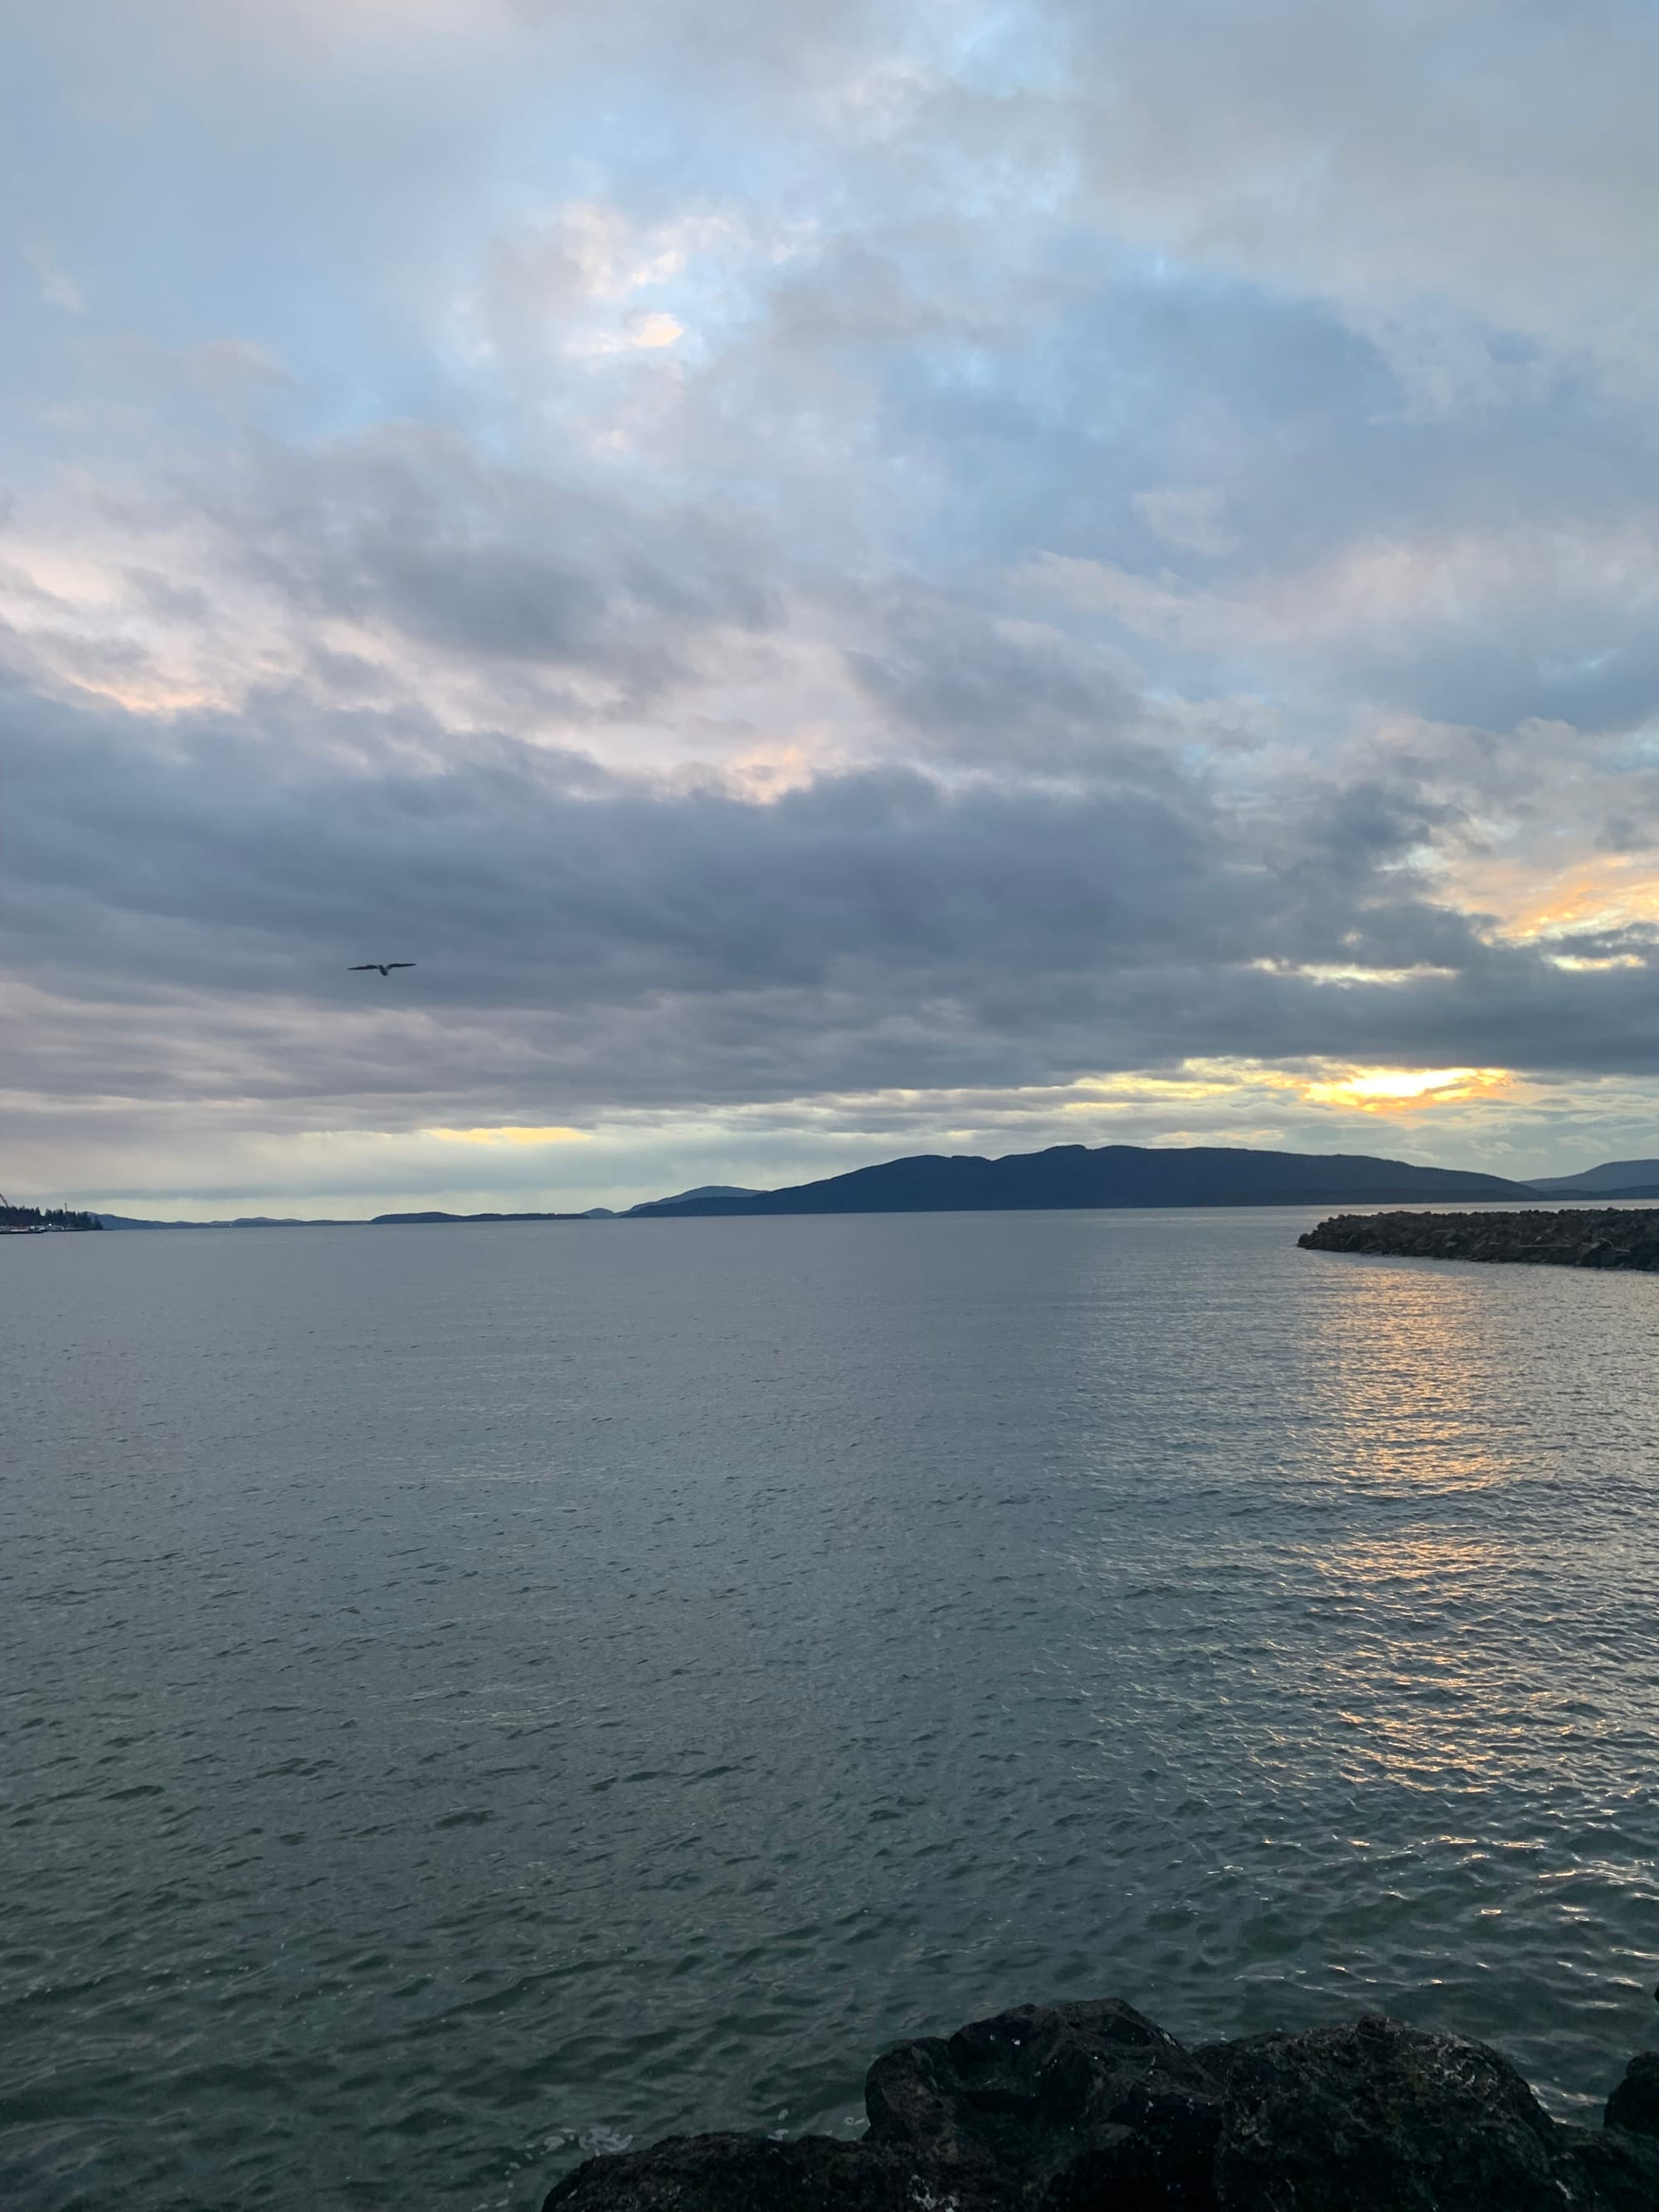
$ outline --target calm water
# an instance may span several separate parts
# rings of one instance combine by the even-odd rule
[[[1184,2035],[1327,2019],[1370,2003],[1500,2040],[1562,2108],[1602,2094],[1655,2025],[1659,1751],[1659,1280],[1360,1261],[1296,1251],[1308,1213],[1272,1211],[61,1237],[0,1245],[6,1360],[0,1388],[0,2193],[9,2208],[525,2208],[586,2149],[693,2126],[850,2127],[866,2062],[885,2042],[1024,1999],[1121,1992]]]

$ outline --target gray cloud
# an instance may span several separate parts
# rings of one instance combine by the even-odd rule
[[[486,465],[470,446],[453,436],[402,428],[317,454],[261,455],[229,488],[199,489],[200,507],[231,556],[305,618],[381,625],[442,653],[615,679],[621,701],[635,704],[682,672],[687,637],[716,623],[762,632],[779,620],[780,608],[767,585],[763,538],[735,520],[714,513],[633,512],[614,495],[602,501],[578,483]]]
[[[107,1052],[104,1085],[156,1097],[189,1074],[196,1089],[325,1101],[371,1097],[394,1116],[523,1115],[526,1089],[555,1117],[611,1109],[684,1108],[883,1088],[1040,1084],[1206,1056],[1364,1058],[1637,1074],[1658,1066],[1646,932],[1586,933],[1562,944],[1582,958],[1633,957],[1641,967],[1565,973],[1532,947],[1493,945],[1401,866],[1443,823],[1416,792],[1353,783],[1306,792],[1254,828],[1219,803],[1204,779],[1135,751],[1067,786],[974,780],[954,787],[896,768],[827,775],[764,805],[720,792],[658,792],[497,739],[438,771],[294,772],[271,742],[254,747],[209,724],[185,731],[169,758],[134,745],[118,723],[10,702],[10,960],[66,1001],[119,1000],[185,1041],[124,1071]],[[343,972],[354,957],[416,957],[396,999]],[[1318,981],[1319,967],[1423,970],[1387,985]]]

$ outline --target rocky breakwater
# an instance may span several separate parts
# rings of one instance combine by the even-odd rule
[[[814,2136],[786,2142],[732,2134],[672,2138],[642,2152],[591,2159],[553,2189],[544,2212],[1659,2212],[1659,2052],[1635,2058],[1597,2127],[1553,2122],[1516,2070],[1486,2045],[1370,2016],[1346,2025],[1187,2047],[1120,2000],[1012,2009],[942,2039],[908,2042],[878,2060],[866,2078],[867,2135],[854,2142]]]
[[[1298,1245],[1310,1249],[1380,1255],[1659,1272],[1659,1210],[1579,1208],[1464,1212],[1395,1212],[1334,1216],[1297,1238]]]

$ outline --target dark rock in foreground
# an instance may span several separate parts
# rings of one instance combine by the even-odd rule
[[[876,2061],[866,2082],[869,2133],[855,2143],[813,2136],[784,2142],[732,2134],[669,2139],[642,2153],[593,2158],[552,2190],[544,2212],[1659,2212],[1659,2053],[1636,2058],[1599,2129],[1553,2123],[1516,2069],[1488,2046],[1373,2017],[1299,2034],[1275,2033],[1187,2049],[1125,2002],[1109,2001],[1016,2008],[942,2039],[908,2042]]]
[[[1630,2063],[1626,2075],[1609,2100],[1606,2110],[1607,2124],[1644,2136],[1659,2137],[1659,2051],[1639,2052]]]
[[[1311,1249],[1384,1255],[1659,1272],[1659,1211],[1573,1209],[1434,1213],[1405,1212],[1333,1217],[1298,1237],[1298,1245]]]

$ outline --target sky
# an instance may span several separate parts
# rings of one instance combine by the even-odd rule
[[[3,0],[9,66],[0,90],[1,1187],[17,1197],[161,1215],[619,1205],[706,1181],[770,1187],[913,1152],[1012,1152],[1056,1142],[1217,1143],[1370,1152],[1526,1176],[1659,1153],[1659,27],[1650,0]]]

